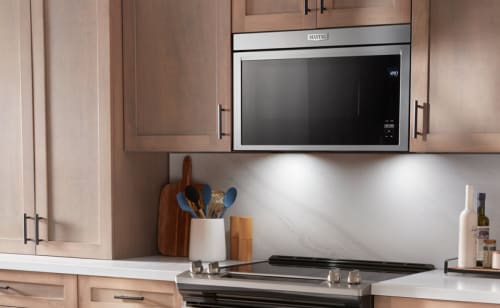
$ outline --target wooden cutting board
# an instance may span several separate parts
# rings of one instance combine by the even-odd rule
[[[164,186],[161,192],[160,199],[158,222],[158,247],[161,254],[169,256],[187,257],[189,253],[189,234],[191,218],[190,214],[181,210],[177,204],[176,195],[179,192],[184,191],[185,187],[191,184],[192,162],[190,157],[186,156],[183,161],[183,175],[182,182],[178,183],[171,183]]]

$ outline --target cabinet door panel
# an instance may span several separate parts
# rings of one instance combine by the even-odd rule
[[[316,28],[316,0],[232,0],[233,28],[233,33],[242,32],[273,31]],[[306,4],[309,11],[306,15]]]
[[[170,1],[152,0],[148,1],[126,0],[123,2],[124,48],[124,81],[126,133],[126,150],[143,151],[230,151],[230,136],[224,136],[220,139],[218,135],[218,103],[224,110],[221,114],[222,132],[228,134],[230,130],[230,90],[231,78],[230,62],[231,54],[230,31],[230,0],[206,1],[202,0],[180,1]]]
[[[44,241],[37,247],[37,254],[105,258],[107,239],[111,226],[103,224],[104,218],[109,216],[110,203],[109,194],[110,177],[109,158],[110,119],[109,76],[109,54],[108,31],[109,2],[97,0],[32,0],[35,96],[35,136],[37,213],[44,218],[40,221],[41,237]]]
[[[500,69],[500,29],[500,21],[497,17],[500,7],[500,2],[493,0],[433,0],[429,1],[414,2],[414,7],[412,79],[412,105],[416,102],[421,106],[424,102],[428,103],[428,109],[417,108],[417,124],[413,113],[413,130],[421,133],[411,141],[411,151],[422,152],[500,152],[500,123],[497,118],[500,113],[500,104],[498,99],[500,92],[498,85],[500,80],[498,73]]]
[[[325,10],[321,13],[318,8],[318,17],[317,24],[319,28],[354,26],[411,23],[411,0],[324,0],[324,6]],[[321,0],[317,0],[319,9],[321,5]]]
[[[0,101],[0,142],[2,146],[0,153],[0,252],[34,254],[34,247],[33,243],[23,244],[23,213],[33,216],[34,206],[34,184],[32,108],[31,40],[29,0],[1,0],[0,5],[0,90],[2,97]],[[30,220],[29,231],[33,229]]]

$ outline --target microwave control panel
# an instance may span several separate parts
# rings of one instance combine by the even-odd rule
[[[384,127],[384,134],[383,132],[384,140],[385,142],[389,143],[393,142],[396,135],[396,132],[397,128],[394,120],[385,120]]]

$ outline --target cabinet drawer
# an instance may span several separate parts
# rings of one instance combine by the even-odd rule
[[[0,307],[4,305],[7,306],[36,308],[51,307],[76,307],[77,276],[16,271],[0,271]]]
[[[116,308],[121,307],[140,308],[144,307],[151,308],[177,308],[182,306],[182,302],[181,297],[178,293],[174,282],[152,281],[142,280],[84,276],[79,276],[78,280],[79,296],[79,308]]]

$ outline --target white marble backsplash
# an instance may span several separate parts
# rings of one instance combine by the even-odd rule
[[[464,206],[465,184],[474,184],[477,192],[487,192],[486,211],[491,223],[491,238],[500,239],[500,155],[434,155],[412,154],[316,154],[292,153],[260,154],[232,153],[228,154],[189,154],[193,161],[193,181],[200,183],[208,183],[214,188],[225,189],[234,186],[238,189],[238,197],[233,208],[227,210],[226,217],[233,215],[254,217],[254,258],[266,258],[272,254],[284,254],[321,257],[350,258],[430,263],[442,268],[444,259],[457,256],[458,228],[458,216]],[[170,154],[170,177],[173,182],[181,180],[183,154]]]

